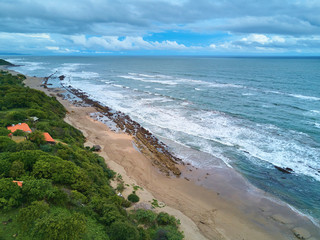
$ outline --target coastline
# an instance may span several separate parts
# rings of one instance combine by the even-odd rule
[[[102,146],[101,154],[112,169],[121,174],[125,182],[141,186],[144,190],[138,191],[141,201],[148,202],[155,198],[165,203],[167,207],[156,210],[165,211],[181,219],[181,228],[185,233],[187,239],[294,239],[293,228],[300,227],[307,229],[315,238],[317,229],[312,227],[305,217],[299,216],[288,207],[270,200],[270,196],[255,188],[242,177],[232,169],[224,168],[217,168],[209,173],[200,169],[196,169],[189,165],[184,166],[180,165],[179,168],[182,173],[180,178],[169,177],[162,174],[151,163],[146,157],[134,148],[132,137],[124,133],[116,133],[112,131],[104,124],[89,117],[91,112],[96,112],[95,108],[75,106],[68,101],[57,97],[69,112],[65,120],[83,132],[87,139],[86,145],[98,144]],[[40,87],[42,79],[29,76],[26,81],[27,86],[43,91],[50,95],[56,96],[62,90],[56,89],[45,89]]]

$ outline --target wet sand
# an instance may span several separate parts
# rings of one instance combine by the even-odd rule
[[[225,166],[214,168],[209,171],[202,169],[197,169],[191,165],[179,166],[182,173],[181,177],[169,177],[161,173],[151,162],[147,157],[140,153],[134,145],[132,136],[124,133],[116,133],[112,131],[104,124],[91,118],[90,113],[96,112],[96,108],[76,106],[66,100],[56,97],[65,106],[68,112],[65,120],[83,132],[87,139],[86,146],[97,144],[103,148],[99,155],[104,157],[109,167],[121,174],[125,183],[129,185],[122,195],[126,196],[132,192],[132,185],[138,185],[144,189],[136,191],[142,202],[150,204],[153,198],[166,204],[165,208],[156,208],[156,211],[165,211],[175,216],[181,220],[181,230],[185,232],[186,239],[251,239],[255,240],[274,239],[295,239],[299,235],[308,239],[320,239],[319,228],[313,225],[309,219],[294,212],[287,205],[274,201],[271,196],[248,183],[245,179],[232,169]],[[25,82],[27,86],[44,91],[49,95],[57,96],[61,89],[45,89],[40,87],[41,79],[29,76]]]

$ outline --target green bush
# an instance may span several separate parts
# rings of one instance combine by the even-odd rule
[[[8,137],[6,136],[0,136],[0,152],[10,152],[15,151],[16,147],[17,144]]]
[[[19,160],[12,162],[11,168],[9,173],[12,178],[17,178],[23,176],[25,172],[24,168],[24,164]]]
[[[16,147],[16,151],[32,150],[36,150],[37,149],[37,145],[34,143],[28,140],[27,141],[23,141],[17,144]]]
[[[5,128],[1,127],[0,128],[0,136],[8,136],[11,132],[11,131]]]
[[[114,222],[110,227],[109,231],[109,236],[111,240],[138,240],[139,238],[139,233],[136,227],[127,222],[122,222],[116,221],[118,222]]]
[[[161,225],[168,225],[177,226],[181,223],[173,216],[169,215],[169,214],[164,212],[160,212],[157,217],[157,219],[156,219],[158,224]]]
[[[67,239],[73,240],[80,239],[86,231],[86,219],[84,215],[79,213],[72,213],[65,209],[57,208],[58,209],[51,210],[49,214],[44,215],[43,217],[36,220],[32,232],[33,238],[37,239],[56,240]]]
[[[31,141],[38,145],[39,146],[46,143],[45,138],[42,131],[39,131],[37,130],[33,132],[29,135],[30,142]]]
[[[139,202],[140,198],[135,194],[133,193],[129,195],[128,198],[129,201],[134,203]]]
[[[20,224],[20,229],[21,227],[22,231],[28,231],[31,227],[33,225],[34,221],[38,219],[48,212],[50,208],[48,204],[46,202],[42,201],[33,201],[32,204],[27,207],[20,209],[18,216],[18,220]]]
[[[22,201],[22,199],[21,188],[15,183],[11,181],[14,179],[7,178],[4,178],[0,179],[0,211],[1,209],[5,210],[9,210],[20,205]]]
[[[19,129],[17,130],[14,132],[13,131],[13,136],[26,136],[26,133],[22,130]]]
[[[140,223],[151,226],[155,225],[157,216],[157,214],[150,210],[138,209],[140,210],[135,211],[133,215],[133,218],[139,223]]]
[[[27,117],[26,113],[21,111],[11,111],[13,112],[9,112],[6,117],[6,118],[10,120],[21,121],[25,121],[25,120]]]

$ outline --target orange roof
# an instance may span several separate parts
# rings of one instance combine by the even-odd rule
[[[45,132],[43,134],[45,138],[45,141],[50,142],[55,142],[55,140],[51,137],[49,133]]]
[[[32,132],[29,126],[27,125],[29,124],[24,123],[20,123],[12,126],[9,126],[6,128],[12,132],[15,132],[17,130],[22,130],[22,131],[31,133]]]
[[[17,181],[13,180],[12,182],[17,183],[18,186],[21,187],[22,187],[23,183],[23,181]]]

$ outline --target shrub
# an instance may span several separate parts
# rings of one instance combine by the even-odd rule
[[[32,204],[27,207],[20,209],[18,216],[19,225],[20,227],[23,231],[27,231],[29,229],[36,219],[40,218],[43,215],[49,211],[49,206],[46,202],[42,201],[33,201]]]
[[[25,112],[17,111],[12,111],[8,113],[6,117],[11,120],[20,121],[24,121],[27,117],[27,116]]]
[[[22,130],[19,129],[17,130],[14,132],[13,131],[13,136],[26,136],[26,133]]]
[[[11,131],[6,129],[7,128],[0,127],[0,136],[8,136],[9,133],[11,133]]]
[[[24,164],[19,160],[13,162],[9,173],[11,177],[16,178],[22,176],[25,172],[24,168]]]
[[[138,240],[139,238],[139,233],[137,229],[134,226],[127,222],[121,222],[117,221],[112,224],[109,230],[109,235],[111,240]]]
[[[79,213],[71,213],[65,209],[58,208],[60,209],[56,209],[49,214],[47,214],[41,218],[36,220],[35,223],[32,234],[34,238],[39,239],[53,240],[70,239],[81,239],[81,237],[86,231],[86,220],[85,216]]]
[[[16,149],[16,151],[31,150],[35,150],[37,149],[37,145],[36,144],[32,142],[27,140],[28,141],[23,141],[17,144]]]
[[[178,226],[180,223],[181,222],[174,217],[175,216],[170,216],[169,214],[164,212],[160,212],[157,217],[157,219],[156,219],[158,224],[161,225],[167,225]]]
[[[33,132],[29,135],[30,142],[31,141],[38,145],[39,146],[46,143],[45,138],[42,131],[39,131],[37,130]]]
[[[0,209],[9,210],[20,205],[22,198],[21,189],[16,183],[12,182],[12,179],[6,178],[2,178],[4,179],[0,179]]]
[[[134,203],[139,202],[140,198],[135,194],[133,193],[128,196],[128,200]]]
[[[133,214],[133,218],[137,220],[138,222],[146,225],[150,225],[150,226],[154,225],[157,217],[157,214],[150,210],[139,209]]]
[[[0,136],[0,152],[6,152],[15,151],[16,147],[17,144],[8,137],[4,136]]]

